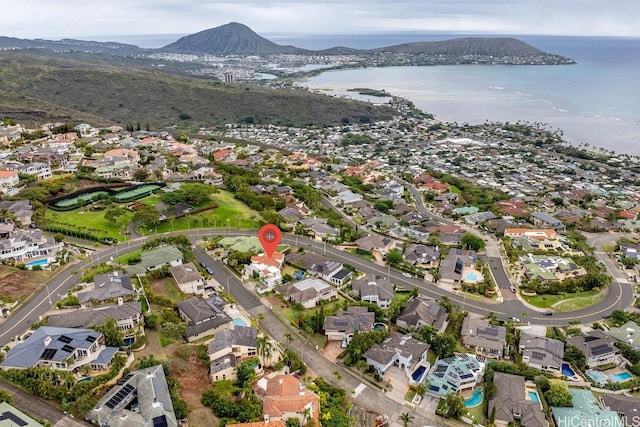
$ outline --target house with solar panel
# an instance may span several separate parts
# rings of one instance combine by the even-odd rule
[[[42,326],[35,331],[31,336],[8,351],[5,360],[0,363],[0,369],[24,369],[38,367],[77,372],[85,366],[90,366],[94,370],[107,370],[119,348],[105,346],[103,334],[89,329],[65,328]]]
[[[611,363],[615,363],[615,357],[618,349],[614,346],[615,339],[607,335],[601,330],[596,329],[585,334],[573,337],[567,339],[567,345],[571,345],[579,349],[586,357],[586,363],[588,367],[593,367]]]
[[[0,427],[12,427],[16,426],[25,427],[42,427],[43,425],[6,402],[0,402]]]
[[[88,412],[85,418],[97,425],[113,427],[177,427],[178,425],[162,365],[151,367],[131,372],[124,377],[108,392],[101,398],[93,409]]]
[[[559,374],[562,372],[562,368],[564,353],[564,343],[558,340],[545,337],[531,335],[525,332],[521,334],[519,345],[520,352],[522,355],[522,361],[529,366],[545,371]]]
[[[467,389],[472,389],[479,383],[485,368],[485,357],[469,354],[457,354],[453,356],[436,361],[427,377],[427,382],[429,385],[427,392],[439,396],[445,396],[450,393],[457,393]]]
[[[474,268],[477,261],[477,254],[473,251],[456,248],[451,248],[445,258],[440,262],[439,272],[441,280],[456,283],[462,283],[465,278],[465,270]]]
[[[325,316],[323,327],[326,336],[329,341],[340,341],[343,348],[347,347],[356,331],[360,333],[367,332],[372,332],[375,320],[375,313],[368,311],[368,307],[349,307],[346,311],[339,312],[334,316]]]
[[[403,370],[407,378],[416,383],[421,382],[428,371],[429,363],[426,358],[427,352],[431,345],[418,340],[409,335],[403,335],[394,331],[382,342],[373,346],[367,351],[363,355],[366,362],[377,370],[379,375],[384,376],[387,369],[394,365]]]
[[[508,346],[506,340],[506,327],[494,325],[490,324],[488,320],[468,317],[464,319],[461,334],[464,347],[473,350],[478,354],[487,358],[500,359],[508,356]]]

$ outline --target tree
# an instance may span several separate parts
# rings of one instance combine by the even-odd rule
[[[55,242],[58,243],[64,241],[65,237],[62,233],[55,233],[53,237]]]
[[[578,369],[583,370],[586,368],[586,357],[582,351],[578,348],[574,346],[570,345],[566,349],[564,355],[564,360],[577,367]]]
[[[284,335],[284,337],[287,343],[290,344],[295,340],[290,332],[286,332]]]
[[[105,345],[112,347],[121,347],[124,345],[124,341],[122,333],[117,324],[116,319],[109,319],[104,325],[95,327],[95,330],[102,333],[105,338]]]
[[[126,210],[122,207],[118,205],[114,204],[105,210],[104,217],[107,220],[115,224],[126,214]]]
[[[256,359],[251,359],[236,367],[236,386],[241,389],[249,389],[256,378],[255,368],[258,363]]]
[[[13,399],[12,395],[6,390],[2,389],[0,391],[0,402],[8,402],[6,403],[11,404],[13,403]]]
[[[395,265],[399,264],[402,260],[402,253],[398,250],[397,249],[393,249],[387,253],[387,262],[391,265]]]
[[[134,180],[139,181],[146,181],[149,176],[149,172],[144,168],[140,168],[136,170],[135,170],[133,174],[133,176]]]
[[[273,344],[267,336],[263,336],[257,339],[257,351],[262,360],[262,362],[265,366],[269,366],[272,358],[273,352]]]
[[[137,209],[132,218],[132,221],[141,223],[144,226],[148,227],[156,225],[159,221],[159,213],[154,207],[145,205]]]
[[[460,395],[456,393],[449,393],[445,397],[440,399],[436,410],[436,414],[448,419],[450,418],[455,419],[459,419],[462,415],[464,411],[464,403]]]
[[[485,243],[483,239],[471,233],[465,233],[461,239],[461,244],[463,248],[470,250],[476,251],[476,252],[480,251],[485,248]]]
[[[544,394],[548,405],[552,407],[572,407],[572,396],[569,392],[568,387],[565,381],[558,379],[549,379],[549,389]]]
[[[413,424],[414,416],[413,416],[406,412],[404,412],[400,414],[399,419],[401,422],[403,427],[407,427],[409,424]]]
[[[301,427],[301,424],[299,419],[297,418],[288,418],[286,422],[286,427]]]

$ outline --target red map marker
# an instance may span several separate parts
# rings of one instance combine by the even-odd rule
[[[282,238],[282,234],[280,230],[276,225],[272,224],[266,224],[259,230],[258,235],[259,240],[267,256],[268,256],[270,259],[277,248]]]

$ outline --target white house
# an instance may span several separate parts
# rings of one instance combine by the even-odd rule
[[[172,276],[176,282],[181,292],[205,295],[204,286],[204,278],[193,263],[189,262],[189,263],[174,266],[169,269]]]
[[[264,254],[251,257],[251,263],[244,268],[248,276],[252,276],[255,272],[263,286],[257,290],[261,293],[267,292],[269,291],[282,282],[282,278],[281,271],[284,260],[284,254],[276,252],[274,252],[271,258]]]
[[[19,179],[18,172],[14,170],[0,170],[0,192],[5,193],[11,190],[18,185]]]

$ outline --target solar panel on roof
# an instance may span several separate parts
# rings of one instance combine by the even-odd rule
[[[610,348],[608,344],[604,344],[602,345],[596,346],[591,349],[592,354],[594,355],[598,355],[605,354],[609,352],[610,352]]]
[[[461,379],[465,379],[473,377],[473,375],[471,374],[464,374],[460,376]]]
[[[122,385],[124,384],[130,379],[134,376],[134,374],[130,374],[132,373],[128,374],[119,381],[117,385]]]
[[[3,421],[8,420],[12,423],[18,426],[24,426],[28,425],[28,422],[20,418],[15,414],[11,412],[5,412],[1,414],[0,415],[0,421]]]
[[[545,354],[540,352],[534,351],[532,353],[532,359],[538,360],[542,360],[545,358]]]
[[[65,335],[61,335],[58,339],[60,341],[67,344],[74,340],[73,339]]]
[[[71,346],[67,345],[64,345],[61,350],[66,352],[70,353],[74,352],[75,348]]]
[[[463,270],[464,265],[462,261],[463,260],[457,259],[455,264],[454,271],[457,274],[461,274]]]
[[[494,336],[498,336],[498,332],[497,328],[483,328],[478,330],[478,332],[485,335]]]
[[[93,343],[97,338],[93,336],[89,336],[84,339],[87,341]]]
[[[160,415],[162,416],[155,417],[152,419],[153,423],[153,427],[167,427],[168,425],[167,420],[165,415]]]
[[[45,349],[42,354],[41,357],[41,359],[51,360],[55,355],[57,353],[57,349]]]

